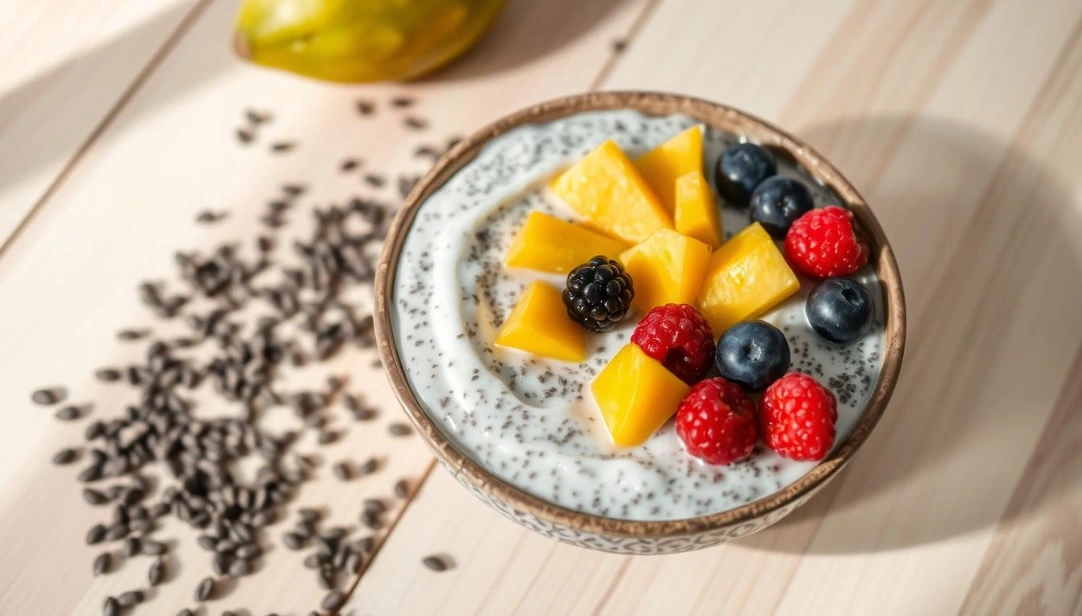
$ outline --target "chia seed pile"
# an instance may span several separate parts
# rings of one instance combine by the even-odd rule
[[[120,416],[88,423],[83,443],[57,451],[51,459],[57,465],[83,464],[77,475],[86,503],[110,510],[109,518],[86,531],[86,544],[104,548],[90,563],[95,576],[111,573],[122,559],[151,555],[145,583],[152,587],[164,582],[173,563],[168,542],[157,539],[159,520],[171,515],[198,531],[197,544],[213,554],[212,571],[191,593],[196,605],[226,594],[224,579],[245,577],[256,567],[275,538],[267,528],[282,520],[284,509],[310,477],[319,458],[294,451],[294,444],[306,432],[314,432],[320,446],[335,442],[342,434],[331,411],[341,407],[361,426],[377,417],[379,411],[366,403],[362,391],[349,391],[348,375],[328,374],[322,388],[290,390],[284,384],[289,374],[309,364],[329,361],[347,347],[374,349],[373,317],[365,305],[348,297],[351,292],[370,294],[381,243],[397,203],[358,197],[312,209],[314,232],[287,245],[288,214],[299,207],[307,190],[303,184],[285,184],[269,202],[249,245],[225,243],[207,252],[177,251],[176,277],[167,284],[151,280],[138,285],[139,300],[159,319],[184,323],[185,335],[165,336],[146,329],[129,328],[116,333],[120,343],[145,345],[144,359],[130,365],[100,367],[94,374],[100,382],[132,388],[130,403]],[[286,549],[309,551],[303,562],[327,593],[318,608],[332,613],[344,603],[349,582],[365,568],[379,547],[394,502],[409,499],[415,482],[401,477],[385,499],[367,499],[358,518],[364,537],[345,527],[323,527],[324,512],[313,508],[299,509],[292,528],[279,535]],[[273,118],[269,112],[248,110],[235,134],[240,145],[247,147]],[[103,600],[103,616],[127,613],[145,600],[145,590],[135,589]],[[341,481],[380,471],[380,460],[374,457],[360,463],[344,460],[332,465],[334,476]],[[69,397],[64,387],[48,387],[31,393],[33,403],[52,407]],[[296,429],[272,431],[260,425],[263,416],[283,412],[294,414]],[[58,420],[73,421],[89,415],[91,405],[65,405],[54,413]],[[415,156],[427,165],[450,145],[419,146]],[[404,198],[420,175],[402,172],[394,186]],[[207,210],[196,216],[196,224],[215,224],[229,212]],[[432,555],[421,562],[432,571],[447,570],[449,559]],[[395,421],[387,427],[390,438],[411,436],[410,426]],[[413,114],[398,119],[417,131],[430,124]],[[289,152],[298,142],[279,140],[269,145],[271,152]],[[259,460],[254,479],[237,467],[248,459]],[[373,101],[358,101],[360,115],[373,115],[379,106]],[[387,106],[398,109],[412,107],[412,99],[396,96]],[[359,180],[372,186],[387,180],[370,171]],[[362,166],[356,161],[340,168],[346,173]],[[210,404],[195,401],[210,396]]]

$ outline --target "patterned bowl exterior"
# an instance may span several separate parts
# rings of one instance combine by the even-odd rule
[[[781,507],[757,517],[734,524],[696,533],[670,536],[629,536],[588,530],[540,518],[526,511],[518,509],[501,499],[493,493],[475,485],[449,465],[441,460],[441,466],[453,475],[458,482],[472,494],[507,518],[542,536],[567,544],[579,547],[613,553],[631,555],[656,555],[681,553],[714,546],[730,540],[761,531],[779,521],[806,502],[828,482],[823,482],[813,490]]]
[[[900,372],[905,339],[905,301],[896,261],[885,234],[864,199],[839,171],[806,144],[771,125],[734,108],[686,96],[648,92],[596,92],[544,102],[505,117],[475,132],[446,153],[413,189],[392,224],[377,270],[375,327],[380,356],[393,389],[407,415],[436,458],[466,489],[508,518],[541,535],[575,546],[623,554],[669,554],[699,549],[756,532],[779,521],[817,493],[843,467],[864,442],[884,412]],[[885,293],[886,327],[882,370],[867,406],[848,436],[819,464],[794,483],[760,499],[733,509],[686,520],[638,521],[604,518],[570,510],[548,503],[496,478],[453,447],[419,404],[408,383],[391,330],[394,280],[399,253],[416,212],[425,199],[472,159],[487,141],[517,126],[548,121],[579,112],[603,109],[633,109],[652,115],[686,114],[710,126],[749,137],[786,154],[834,191],[855,216],[871,247],[871,261]]]

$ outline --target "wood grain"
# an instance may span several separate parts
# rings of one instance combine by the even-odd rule
[[[135,302],[134,283],[168,274],[172,250],[252,237],[262,204],[282,181],[304,181],[314,187],[305,208],[364,192],[358,178],[335,170],[343,157],[363,158],[373,170],[423,170],[412,148],[471,130],[494,117],[542,99],[591,88],[672,90],[736,105],[783,126],[815,145],[860,188],[891,238],[906,285],[911,327],[906,366],[892,405],[864,449],[832,485],[788,521],[744,541],[690,554],[640,559],[596,553],[542,540],[492,512],[436,468],[408,507],[355,591],[344,614],[814,614],[1079,613],[1082,602],[1082,461],[1078,459],[1082,280],[1082,6],[1076,0],[1049,0],[1038,7],[1024,0],[825,0],[817,3],[666,0],[513,2],[495,32],[461,62],[421,84],[347,87],[321,84],[242,65],[226,49],[234,5],[220,0],[153,3],[113,0],[95,3],[16,2],[0,7],[9,36],[0,45],[0,342],[0,405],[7,411],[0,447],[0,544],[5,547],[0,612],[24,614],[98,614],[102,597],[142,583],[146,562],[126,562],[116,574],[93,579],[82,535],[102,514],[82,504],[70,470],[45,463],[55,450],[76,440],[83,426],[59,424],[27,401],[30,388],[64,382],[77,400],[95,400],[95,419],[121,411],[127,396],[90,380],[94,367],[128,361],[139,350],[117,344],[112,333],[123,325],[152,323]],[[353,525],[363,497],[389,495],[394,478],[424,476],[432,461],[417,438],[388,439],[384,427],[399,413],[382,377],[361,353],[333,363],[383,409],[373,429],[354,427],[331,450],[297,504],[328,503],[334,522]],[[322,595],[297,555],[278,548],[256,574],[207,607],[305,614]],[[168,524],[180,570],[138,613],[170,613],[187,604],[210,559],[192,548],[191,531]],[[414,96],[432,128],[418,135],[385,118],[363,122],[352,110],[358,97],[382,103],[399,92]],[[381,474],[346,484],[331,478],[329,462],[372,454],[388,459]],[[248,106],[271,109],[276,116],[256,145],[241,149],[231,136]],[[208,230],[191,224],[196,212],[207,207],[230,209],[230,218]],[[419,559],[434,552],[448,554],[456,567],[441,574],[423,568]],[[297,140],[296,152],[271,157],[266,146],[273,139]],[[297,385],[323,378],[315,372],[298,376]],[[612,53],[615,39],[628,39],[624,53]]]
[[[1004,525],[996,533],[960,611],[965,614],[1076,614],[1082,611],[1082,554],[1078,537],[1082,535],[1082,451],[1082,423],[1077,414],[1082,405],[1082,353],[1072,363],[1068,380],[1004,515]]]

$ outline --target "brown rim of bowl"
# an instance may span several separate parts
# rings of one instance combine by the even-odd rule
[[[612,91],[575,95],[540,103],[503,117],[473,133],[443,155],[411,191],[392,224],[377,267],[375,328],[378,350],[394,392],[412,422],[438,458],[474,486],[491,493],[515,509],[553,523],[587,531],[629,537],[664,537],[694,534],[756,519],[814,491],[845,465],[864,442],[881,417],[895,387],[901,364],[906,330],[904,297],[896,260],[883,231],[866,202],[844,176],[811,147],[761,119],[723,105],[686,96],[654,92]],[[863,413],[844,441],[816,466],[793,484],[752,502],[733,509],[694,518],[658,521],[641,521],[606,518],[558,506],[502,481],[457,450],[427,415],[411,389],[393,341],[390,313],[393,307],[393,286],[401,247],[420,205],[478,153],[487,141],[521,125],[547,122],[576,113],[611,109],[629,109],[656,116],[683,114],[715,127],[785,152],[817,179],[835,191],[855,215],[871,249],[873,265],[886,296],[885,348],[877,384]]]

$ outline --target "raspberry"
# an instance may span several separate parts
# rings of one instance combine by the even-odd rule
[[[676,414],[676,431],[689,453],[711,464],[728,464],[748,457],[754,448],[758,433],[753,403],[736,384],[718,377],[702,381],[694,386],[681,403]]]
[[[767,388],[760,403],[760,413],[764,438],[767,446],[782,456],[795,460],[807,461],[822,460],[833,445],[835,434],[834,424],[837,418],[836,401],[832,392],[819,384],[811,377],[800,373],[790,372]]]
[[[710,367],[715,348],[714,338],[710,326],[702,315],[692,306],[685,304],[668,304],[651,309],[640,322],[633,333],[631,341],[637,345],[650,357],[662,363],[675,375],[689,384],[693,384],[701,378]]]
[[[853,227],[853,213],[835,205],[807,212],[793,223],[786,235],[784,244],[785,252],[791,263],[804,274],[818,278],[824,278],[850,275],[867,263],[869,254],[868,246],[858,240]]]

